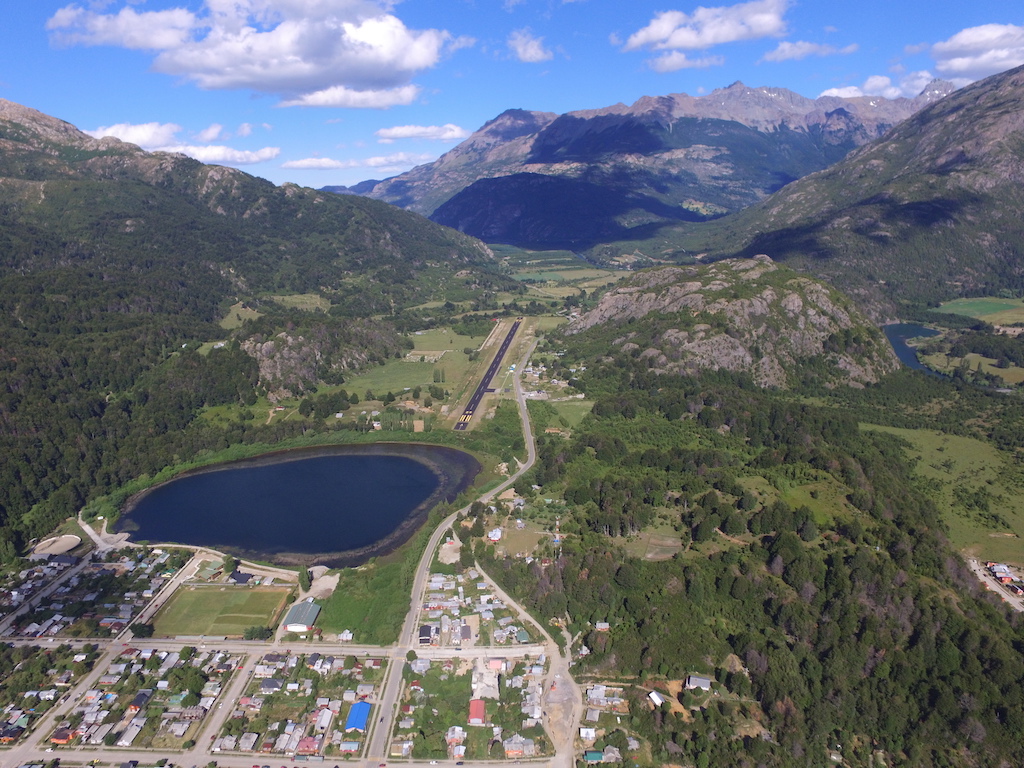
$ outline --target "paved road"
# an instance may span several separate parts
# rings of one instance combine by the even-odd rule
[[[463,413],[454,427],[455,430],[462,431],[467,428],[473,417],[493,378],[497,373],[518,329],[522,322],[522,318],[518,318],[513,324],[497,352],[492,362],[483,376],[476,390],[470,399]]]
[[[516,647],[477,646],[457,651],[451,648],[419,649],[417,633],[420,609],[435,550],[460,514],[468,512],[468,506],[443,519],[432,534],[418,566],[410,598],[410,607],[396,645],[387,648],[339,642],[298,643],[208,639],[186,643],[245,657],[241,669],[237,671],[219,698],[217,708],[207,718],[192,750],[182,751],[145,750],[146,763],[164,758],[177,765],[203,765],[215,760],[223,768],[248,768],[256,762],[280,763],[283,757],[210,752],[211,736],[218,733],[261,656],[273,650],[314,651],[327,654],[383,657],[389,661],[375,722],[371,722],[363,765],[375,766],[386,760],[402,690],[402,671],[408,649],[425,658],[486,658],[498,653],[504,656],[537,656],[545,652],[551,661],[551,679],[545,682],[544,706],[558,721],[548,723],[557,757],[521,762],[570,767],[574,765],[573,742],[582,704],[580,693],[569,673],[569,659],[561,655],[555,643],[544,627],[539,627],[546,642]],[[126,643],[111,640],[91,671],[38,722],[29,739],[0,754],[0,768],[7,768],[31,762],[44,762],[57,755],[73,762],[91,760],[115,764],[140,756],[141,750],[111,748],[102,746],[65,749],[47,755],[48,737],[58,722],[67,715],[83,690],[93,686]],[[505,481],[478,498],[485,504],[512,485],[536,462],[536,448],[519,374],[537,346],[535,340],[524,354],[513,381],[527,452],[526,461]],[[179,650],[183,640],[137,639],[131,644],[158,649]],[[506,605],[526,616],[526,612],[488,578]],[[177,586],[194,566],[185,566],[167,586]],[[503,356],[519,324],[517,320],[496,360]],[[429,761],[402,761],[407,766],[430,765]],[[152,605],[143,615],[150,617],[157,607]],[[40,644],[38,638],[14,642]],[[551,682],[556,682],[558,695],[552,695]],[[492,764],[467,762],[467,766],[484,766]]]
[[[393,663],[388,669],[376,722],[371,725],[366,752],[367,766],[375,765],[387,757],[397,715],[399,698],[402,692],[402,671],[405,654],[411,649],[420,654],[417,631],[423,597],[434,554],[442,538],[460,516],[468,512],[469,505],[450,515],[439,523],[429,540],[417,568],[411,595],[410,609],[403,624],[395,654],[400,657],[399,663]],[[537,345],[534,341],[527,350],[514,378],[514,385],[528,458],[513,475],[495,488],[479,497],[480,501],[486,503],[512,485],[520,476],[531,468],[536,459],[536,448],[520,380],[521,372]],[[465,657],[477,654],[494,653],[492,648],[476,648],[447,654],[461,653]],[[504,350],[518,327],[518,320],[503,345]],[[497,360],[505,353],[500,351]]]

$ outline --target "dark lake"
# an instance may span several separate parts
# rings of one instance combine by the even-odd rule
[[[430,509],[442,501],[451,500],[470,484],[481,467],[471,455],[446,447],[411,444],[374,444],[285,451],[193,471],[153,488],[128,501],[117,528],[131,533],[132,540],[208,546],[246,558],[289,564],[324,564],[337,567],[356,565],[402,545],[425,520]]]
[[[883,326],[883,330],[886,336],[901,362],[908,367],[917,370],[921,370],[936,375],[940,375],[923,365],[919,360],[915,349],[907,344],[907,339],[931,337],[939,335],[938,331],[913,323],[900,323]]]

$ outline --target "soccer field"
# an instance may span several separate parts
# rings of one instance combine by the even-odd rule
[[[291,589],[286,587],[272,587],[198,586],[179,589],[169,603],[160,610],[154,621],[155,634],[159,636],[198,635],[221,636],[241,636],[247,628],[254,626],[273,626]]]

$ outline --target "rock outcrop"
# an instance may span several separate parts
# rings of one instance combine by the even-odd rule
[[[578,318],[568,329],[571,334],[612,335],[611,346],[647,361],[650,368],[663,373],[693,374],[703,370],[725,370],[748,373],[760,387],[787,387],[810,373],[830,384],[864,385],[897,368],[898,362],[882,333],[865,319],[849,300],[825,284],[775,264],[767,255],[752,258],[726,260],[706,266],[668,267],[638,273],[604,294],[596,307]]]

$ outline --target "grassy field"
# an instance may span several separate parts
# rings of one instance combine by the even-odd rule
[[[1018,502],[1024,489],[1024,471],[990,444],[972,438],[948,435],[925,429],[916,430],[864,425],[864,428],[875,429],[897,435],[910,443],[909,456],[917,461],[916,472],[939,506],[954,546],[972,556],[1024,565],[1024,511]]]
[[[559,416],[563,418],[567,421],[570,428],[575,428],[582,421],[584,417],[590,413],[594,405],[594,401],[586,400],[569,400],[567,401],[560,401],[550,402],[557,412]]]
[[[951,301],[943,304],[937,311],[968,316],[998,325],[1006,325],[1018,322],[1024,322],[1024,300],[1018,299],[986,298],[971,298]]]
[[[161,609],[154,620],[155,634],[160,636],[197,635],[220,636],[241,636],[250,626],[273,626],[292,589],[285,587],[252,587],[213,586],[209,587],[190,587],[179,589],[168,604]]]
[[[318,294],[306,293],[308,294],[277,295],[269,297],[278,304],[290,308],[295,308],[307,311],[318,311],[327,312],[330,308],[330,301],[324,297]]]
[[[325,632],[339,632],[345,629],[352,630],[355,642],[382,644],[388,644],[395,641],[410,603],[409,590],[401,574],[405,565],[399,560],[383,563],[378,561],[357,569],[346,569],[341,572],[339,584],[321,612],[318,624]]]
[[[995,359],[982,356],[978,354],[970,353],[963,358],[947,356],[943,354],[921,355],[922,362],[935,370],[951,374],[960,367],[962,362],[966,361],[967,367],[973,371],[978,369],[979,364],[982,372],[1000,377],[1006,385],[1010,386],[1024,382],[1024,369],[1016,366],[1010,366],[1006,368],[999,368]]]
[[[228,311],[219,323],[222,328],[226,330],[232,330],[241,326],[245,320],[260,318],[261,313],[244,306],[243,302],[239,302],[230,307]]]

